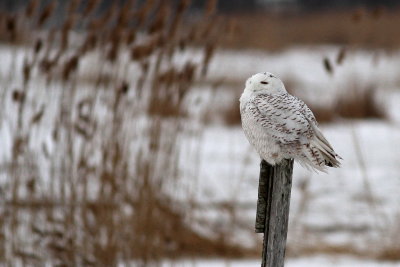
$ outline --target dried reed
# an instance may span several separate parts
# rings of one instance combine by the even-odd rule
[[[211,27],[201,33],[205,40],[196,40],[196,49],[205,57],[202,62],[185,61],[178,65],[170,59],[194,42],[186,39],[186,16],[190,1],[182,0],[176,6],[169,2],[147,0],[137,7],[134,1],[127,1],[122,7],[115,4],[108,10],[102,11],[97,0],[86,1],[86,6],[74,0],[67,5],[59,27],[52,22],[57,2],[51,1],[41,9],[38,1],[34,0],[23,11],[27,18],[35,23],[18,24],[16,17],[10,16],[6,24],[11,39],[15,40],[20,31],[31,33],[30,43],[31,49],[27,50],[20,75],[23,82],[21,89],[14,90],[11,96],[18,110],[15,119],[11,114],[9,120],[18,126],[13,129],[11,158],[5,186],[11,187],[10,194],[4,198],[10,213],[0,216],[0,226],[8,235],[0,240],[0,246],[7,247],[7,253],[0,252],[0,260],[10,265],[22,261],[24,265],[57,264],[71,266],[77,265],[110,266],[135,261],[145,264],[152,264],[165,257],[175,258],[197,254],[216,255],[222,250],[227,255],[238,255],[243,251],[240,247],[201,236],[185,223],[189,208],[176,200],[170,190],[171,184],[179,186],[180,176],[179,165],[180,137],[192,128],[186,109],[186,99],[201,70],[205,72],[215,49]],[[210,16],[215,16],[215,1],[209,1],[205,15],[189,25],[198,30]],[[96,61],[88,70],[80,67],[93,57]],[[41,134],[51,136],[51,140],[41,140]],[[47,32],[47,36],[35,37],[38,32]],[[138,123],[144,116],[147,120],[142,126]],[[85,75],[91,75],[95,78],[88,82]],[[33,142],[39,146],[29,146]],[[34,240],[44,240],[38,244]]]
[[[42,27],[46,22],[53,14],[56,7],[56,2],[52,1],[48,4],[47,4],[39,15],[38,19],[38,23],[37,21],[39,27]]]
[[[328,58],[324,58],[323,60],[323,64],[324,68],[329,74],[333,74],[333,67],[329,59]]]

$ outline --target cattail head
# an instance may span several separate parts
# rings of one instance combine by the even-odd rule
[[[178,46],[181,51],[182,51],[186,48],[187,42],[187,38],[180,38],[178,42]]]
[[[202,69],[202,75],[206,75],[208,70],[208,66],[211,58],[215,50],[215,44],[211,42],[207,43],[204,50],[204,55]]]
[[[131,51],[131,59],[134,60],[141,60],[149,56],[150,56],[153,51],[153,47],[154,48],[152,43],[148,43],[150,44],[138,45],[134,46]]]
[[[43,46],[43,43],[42,38],[41,40],[40,38],[36,40],[34,47],[34,53],[37,55],[41,50]]]
[[[83,12],[83,17],[87,17],[88,16],[96,9],[100,1],[98,0],[88,0],[87,3],[87,4]]]
[[[143,73],[146,74],[148,72],[150,65],[148,60],[145,60],[141,62],[140,66]]]
[[[46,58],[45,58],[41,60],[40,59],[39,66],[40,70],[44,73],[49,73],[51,69],[53,66],[52,61]]]
[[[89,51],[95,48],[97,41],[97,36],[95,32],[93,31],[87,35],[85,40],[81,48],[80,47],[80,52],[79,52],[81,55],[84,54]]]
[[[116,45],[111,45],[111,46],[108,51],[106,55],[106,59],[111,62],[115,62],[118,56],[118,46]]]
[[[341,65],[343,62],[346,56],[346,48],[344,47],[342,47],[339,52],[336,59],[336,63],[339,65]]]
[[[17,89],[15,89],[12,93],[12,100],[15,102],[23,102],[25,98],[25,96],[24,92]]]
[[[41,71],[49,76],[52,72],[52,69],[56,67],[62,54],[60,51],[51,59],[50,59],[47,54],[43,59],[39,61],[39,68]]]
[[[186,63],[182,71],[182,77],[184,81],[188,82],[192,82],[194,78],[195,74],[196,67],[193,63],[189,62],[187,63]]]
[[[27,84],[28,80],[29,82],[32,67],[31,64],[28,63],[27,60],[25,60],[23,66],[23,78],[24,84]]]
[[[47,20],[51,17],[54,12],[56,5],[56,1],[51,1],[43,10],[39,15],[38,21],[37,25],[40,27],[44,25]]]
[[[129,89],[129,84],[125,81],[123,81],[119,87],[117,89],[118,93],[122,94],[123,95],[127,93]]]
[[[65,63],[64,66],[62,73],[62,79],[65,81],[67,81],[70,77],[72,73],[76,70],[77,70],[79,62],[79,59],[77,55],[70,57]]]
[[[152,22],[149,27],[149,30],[148,30],[150,34],[157,32],[164,28],[164,26],[168,17],[169,17],[170,11],[169,7],[165,4],[167,2],[164,2],[160,7],[155,19]]]
[[[325,57],[323,60],[324,69],[330,74],[334,73],[333,72],[333,68],[331,63],[329,59]]]
[[[32,125],[37,124],[40,122],[44,114],[45,108],[44,104],[39,111],[35,114],[33,115],[31,119],[31,123]]]
[[[17,24],[16,17],[11,15],[12,16],[7,17],[5,22],[6,30],[12,42],[16,41],[17,31]]]
[[[34,194],[36,190],[35,191],[36,187],[36,180],[34,178],[31,178],[26,182],[26,186],[29,192],[29,193]]]
[[[132,45],[134,42],[136,38],[136,30],[134,29],[129,29],[127,33],[126,32],[125,40],[127,41],[125,41],[127,45]]]
[[[31,0],[27,6],[24,13],[27,18],[31,18],[35,12],[38,6],[39,6],[40,0]]]

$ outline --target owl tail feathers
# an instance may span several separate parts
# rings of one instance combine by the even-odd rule
[[[330,144],[329,143],[316,126],[312,125],[315,134],[314,138],[310,141],[310,146],[313,147],[319,152],[320,158],[317,163],[330,167],[332,167],[336,168],[340,167],[340,163],[338,159],[342,159],[334,150]]]
[[[327,169],[325,165],[320,165],[316,164],[311,160],[308,158],[311,157],[309,154],[310,153],[304,153],[305,155],[304,157],[300,158],[297,159],[297,161],[301,166],[310,171],[313,171],[317,173],[317,171],[321,171],[322,172],[327,173]]]
[[[311,123],[314,132],[314,136],[308,145],[303,149],[304,155],[300,162],[304,165],[308,166],[315,170],[326,172],[328,167],[332,167],[336,168],[340,167],[339,159],[342,159],[333,149],[332,147],[316,126]]]
[[[298,161],[301,165],[309,170],[317,171],[321,171],[322,172],[327,173],[327,166],[325,163],[325,159],[322,152],[314,144],[314,140],[313,140],[303,148],[303,157]]]
[[[337,160],[340,159],[340,156],[336,154],[334,150],[330,149],[326,145],[325,143],[321,142],[321,140],[317,140],[315,141],[313,140],[312,144],[318,149],[323,159],[323,162],[326,166],[331,167],[337,168],[340,167],[340,162]]]

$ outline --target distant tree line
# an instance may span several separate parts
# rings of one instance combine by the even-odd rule
[[[218,0],[218,10],[225,13],[236,12],[246,12],[266,9],[270,6],[278,6],[295,8],[297,9],[306,11],[310,10],[333,9],[340,9],[351,8],[359,6],[372,7],[381,6],[386,7],[390,7],[400,6],[400,0],[321,0],[295,0],[291,1],[251,0]],[[26,5],[31,0],[0,0],[0,11],[7,12],[11,12],[15,11],[22,6]],[[100,9],[101,10],[107,9],[112,3],[118,2],[122,4],[128,0],[101,0]],[[192,0],[192,8],[195,10],[203,6],[209,0]],[[42,0],[42,6],[52,1],[57,1],[61,6],[66,4],[71,0]],[[168,0],[174,3],[181,1],[179,0]],[[82,7],[87,1],[89,0],[82,0]],[[138,0],[138,4],[147,0]],[[160,0],[163,1],[169,1],[167,0]]]
[[[325,9],[339,9],[359,7],[361,6],[366,7],[394,7],[400,5],[400,1],[398,0],[349,0],[297,0],[299,7],[306,10]]]

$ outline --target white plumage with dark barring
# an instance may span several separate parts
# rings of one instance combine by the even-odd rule
[[[240,98],[240,110],[243,130],[250,143],[256,150],[262,159],[263,159],[273,166],[285,158],[292,158],[305,167],[310,167],[317,170],[326,171],[326,167],[339,167],[340,163],[337,159],[341,159],[323,135],[318,127],[318,124],[312,112],[303,101],[294,96],[288,94],[281,80],[270,73],[266,72],[256,74],[249,78],[246,82],[244,91]]]

